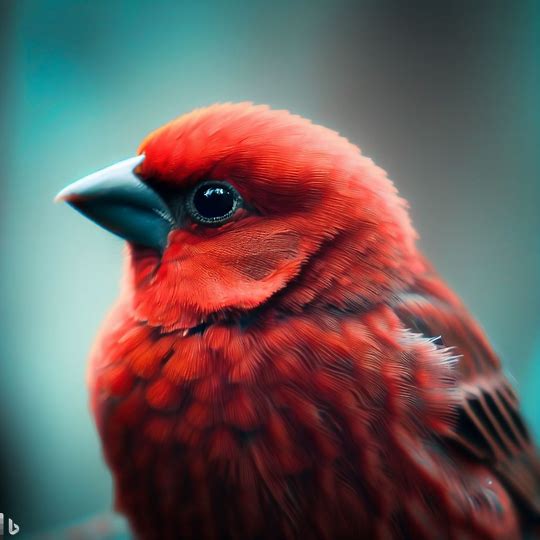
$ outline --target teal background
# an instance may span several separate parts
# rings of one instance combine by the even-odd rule
[[[189,109],[219,101],[251,100],[289,109],[344,133],[386,170],[410,203],[423,249],[485,327],[521,393],[528,419],[540,435],[540,244],[540,100],[540,2],[415,2],[369,1],[231,2],[39,1],[21,0],[2,3],[0,42],[2,48],[0,210],[0,319],[4,333],[0,345],[0,417],[2,424],[2,487],[6,498],[0,510],[16,519],[24,532],[46,531],[110,508],[111,484],[87,408],[85,359],[99,323],[118,292],[122,244],[65,206],[51,203],[55,193],[72,180],[133,154],[145,133]]]

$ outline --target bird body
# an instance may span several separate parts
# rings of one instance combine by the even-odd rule
[[[150,135],[140,148],[140,158],[127,164],[136,171],[137,190],[130,191],[130,212],[117,212],[119,192],[126,199],[126,177],[115,181],[115,194],[103,202],[103,187],[82,183],[60,196],[128,241],[122,294],[102,328],[91,355],[89,378],[92,406],[106,458],[114,476],[117,508],[126,514],[136,535],[144,539],[328,540],[333,539],[517,539],[540,516],[540,466],[527,431],[519,415],[517,399],[481,329],[417,249],[405,204],[384,172],[342,136],[288,113],[245,104],[225,104],[199,110],[171,122]],[[141,190],[152,189],[151,201],[142,211]],[[153,233],[140,232],[150,223]]]

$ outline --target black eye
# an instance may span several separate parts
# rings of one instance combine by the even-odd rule
[[[242,198],[235,188],[228,183],[215,181],[206,181],[196,186],[187,198],[187,208],[190,215],[195,221],[204,224],[210,224],[219,225],[231,218],[242,203]]]

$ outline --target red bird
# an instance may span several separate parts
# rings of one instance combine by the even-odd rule
[[[128,241],[123,289],[92,350],[89,375],[92,408],[115,483],[117,508],[127,516],[136,536],[142,539],[289,540],[380,539],[518,539],[529,533],[540,517],[540,464],[518,408],[517,399],[480,327],[419,252],[405,204],[384,172],[339,134],[287,112],[244,103],[217,105],[182,116],[147,136],[136,156],[68,186],[58,197]]]

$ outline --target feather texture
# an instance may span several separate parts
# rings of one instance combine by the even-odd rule
[[[92,406],[115,482],[117,507],[127,515],[137,536],[146,539],[380,539],[516,539],[540,513],[540,469],[515,396],[480,328],[418,252],[405,204],[384,172],[338,134],[285,112],[244,104],[203,108],[174,121],[150,135],[140,148],[147,155],[139,172],[148,185],[179,200],[202,179],[228,180],[249,204],[229,222],[215,229],[188,222],[172,231],[164,254],[129,245],[123,294],[102,329],[91,356],[90,379]]]

